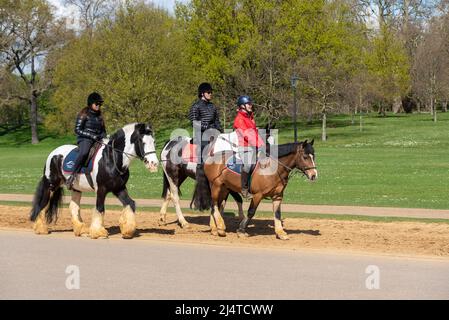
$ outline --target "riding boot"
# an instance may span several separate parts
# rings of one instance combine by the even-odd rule
[[[247,199],[251,199],[253,196],[249,191],[249,173],[248,173],[243,170],[242,169],[241,176],[242,194],[243,197]]]
[[[68,190],[72,190],[74,181],[76,177],[77,173],[73,172],[75,173],[72,173],[69,177],[66,182],[66,187],[67,185]]]

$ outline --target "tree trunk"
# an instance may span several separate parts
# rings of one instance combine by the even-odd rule
[[[363,114],[364,113],[360,112],[359,120],[359,124],[360,132],[364,131],[363,130]]]
[[[435,100],[432,96],[430,103],[431,113],[433,117],[433,121],[436,122],[437,122],[437,118],[436,105]]]
[[[326,112],[325,109],[322,113],[322,141],[326,141],[327,139],[327,135],[326,131],[327,125],[326,120],[327,120],[326,116]]]
[[[402,106],[402,100],[400,96],[398,96],[394,99],[393,106],[393,113],[396,114],[401,112]]]
[[[447,112],[447,108],[448,102],[447,100],[443,103],[442,110],[443,112]]]
[[[31,96],[30,107],[30,117],[31,137],[31,144],[35,144],[39,143],[39,141],[37,129],[37,98],[32,92]]]
[[[432,102],[433,106],[433,111],[434,109],[433,114],[433,121],[436,122],[437,122],[437,117],[436,102],[434,101]]]

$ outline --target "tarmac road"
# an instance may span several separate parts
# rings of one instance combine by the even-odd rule
[[[105,240],[94,240],[59,234],[38,237],[31,232],[1,230],[0,235],[0,299],[449,299],[449,259],[379,256],[305,250],[260,249],[185,243],[181,244],[168,241],[111,239]],[[79,270],[79,290],[77,279]]]

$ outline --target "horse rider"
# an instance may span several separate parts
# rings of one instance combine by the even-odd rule
[[[203,141],[202,137],[205,131],[212,128],[217,130],[222,133],[223,131],[219,117],[219,113],[215,105],[211,102],[213,91],[211,84],[204,82],[199,85],[198,90],[198,100],[191,106],[188,117],[194,128],[194,133],[197,144],[200,148],[201,154],[198,159],[197,170],[197,176],[199,169],[202,169],[203,161],[202,157],[204,148],[208,145],[209,141]],[[198,136],[200,132],[202,136]]]
[[[67,179],[66,184],[69,190],[71,190],[76,176],[80,171],[87,159],[90,149],[94,143],[106,137],[106,132],[104,120],[100,109],[104,101],[101,95],[96,92],[92,92],[87,99],[87,107],[84,108],[78,113],[75,126],[75,133],[77,136],[77,143],[79,147],[79,152],[74,164],[73,171],[69,178]]]
[[[265,145],[257,130],[253,112],[253,102],[250,96],[245,95],[238,97],[237,104],[238,108],[237,115],[234,121],[233,127],[237,133],[239,141],[239,145],[238,152],[243,164],[241,172],[241,176],[242,196],[248,199],[251,199],[253,195],[249,191],[249,182],[250,172],[253,166],[256,162],[256,158],[258,149],[263,149]]]

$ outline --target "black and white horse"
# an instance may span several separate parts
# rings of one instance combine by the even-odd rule
[[[69,206],[75,235],[89,234],[92,239],[108,237],[108,231],[104,228],[105,198],[110,191],[120,200],[124,208],[119,220],[120,229],[123,238],[132,238],[136,230],[135,213],[135,203],[128,194],[126,186],[129,176],[129,165],[134,158],[140,158],[151,172],[156,172],[158,164],[155,148],[155,142],[151,126],[141,123],[127,124],[108,138],[103,139],[102,144],[93,160],[93,165],[91,173],[92,180],[90,184],[85,174],[78,174],[73,185],[72,198]],[[52,151],[47,158],[43,175],[35,193],[30,219],[34,222],[34,229],[36,234],[48,234],[47,224],[57,218],[58,208],[62,200],[64,183],[70,174],[63,170],[64,160],[76,146],[72,145],[63,145]],[[96,191],[96,205],[92,213],[92,220],[90,228],[85,225],[80,214],[80,208],[81,192]]]
[[[175,207],[179,225],[183,228],[188,227],[188,223],[182,213],[180,205],[180,187],[185,180],[189,177],[195,180],[197,165],[195,151],[185,152],[186,148],[190,150],[191,142],[191,138],[184,136],[180,136],[172,139],[165,144],[161,153],[161,159],[163,171],[163,193],[162,191],[163,203],[160,212],[160,217],[159,222],[161,225],[166,224],[166,210],[171,200]],[[239,193],[231,191],[231,195],[237,203],[240,220],[244,217],[243,213],[242,198]],[[203,208],[199,205],[199,209],[203,210],[209,208],[210,204]],[[231,136],[224,134],[221,136]],[[223,142],[226,140],[218,140]],[[233,143],[229,141],[228,143]],[[223,209],[224,212],[224,204]]]

